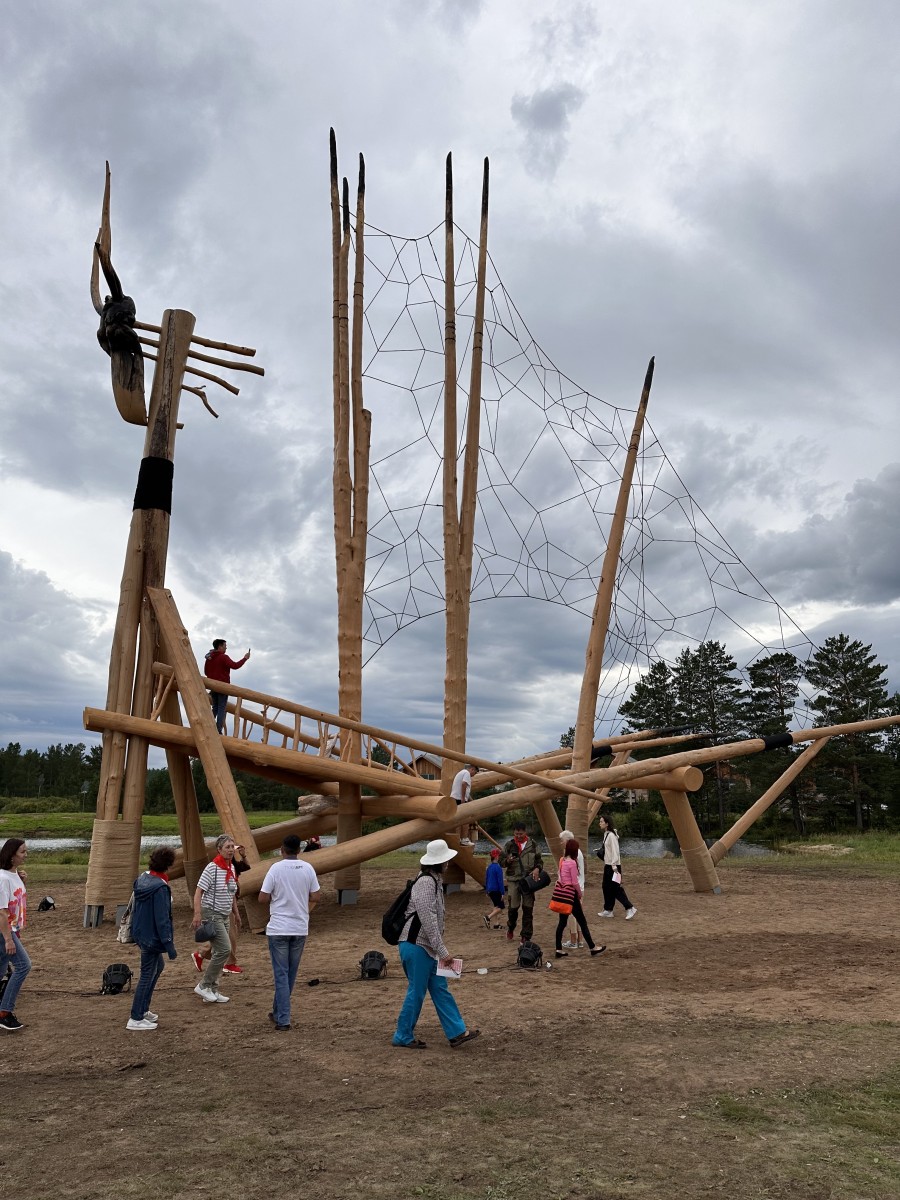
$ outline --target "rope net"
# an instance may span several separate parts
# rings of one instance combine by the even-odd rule
[[[532,336],[489,259],[485,308],[480,455],[471,598],[474,604],[501,597],[538,600],[585,615],[585,644],[635,412],[611,404],[579,387],[554,365]],[[364,638],[366,662],[402,629],[444,610],[442,483],[444,364],[444,225],[417,239],[402,238],[366,226],[365,404],[373,413]],[[672,663],[681,650],[711,639],[723,642],[743,670],[760,657],[787,649],[805,663],[814,645],[746,565],[690,494],[648,422],[633,483],[608,633],[598,710],[598,729],[618,727],[617,710],[643,672],[657,659]],[[455,263],[459,460],[463,449],[476,290],[477,244],[456,228]],[[793,715],[804,723],[809,713],[803,707]]]

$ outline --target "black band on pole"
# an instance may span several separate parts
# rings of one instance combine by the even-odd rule
[[[157,457],[146,457],[141,462],[133,506],[134,510],[156,509],[171,514],[171,510],[174,464],[171,460]]]
[[[764,751],[767,751],[779,748],[789,747],[793,745],[793,739],[791,733],[784,733],[776,735],[768,736],[762,738]]]

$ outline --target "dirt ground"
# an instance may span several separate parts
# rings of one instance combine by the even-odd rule
[[[482,928],[483,896],[471,884],[448,900],[447,943],[467,964],[454,990],[467,1023],[483,1032],[473,1045],[450,1049],[427,1001],[418,1031],[429,1047],[421,1052],[393,1049],[389,1041],[406,984],[396,955],[379,941],[380,915],[408,872],[367,869],[358,907],[323,904],[316,911],[295,995],[294,1029],[279,1035],[268,1022],[272,980],[264,938],[244,935],[239,943],[244,975],[227,979],[228,1005],[206,1006],[195,996],[187,897],[182,883],[174,884],[179,959],[167,966],[153,1002],[161,1023],[155,1033],[126,1032],[130,997],[98,995],[103,967],[114,960],[136,961],[134,948],[117,946],[113,926],[83,931],[81,885],[52,885],[57,911],[36,913],[41,891],[31,884],[28,947],[36,964],[16,1007],[27,1028],[1,1042],[0,1164],[8,1195],[26,1199],[229,1196],[252,1200],[427,1196],[438,1200],[669,1197],[896,1197],[900,1192],[897,1135],[807,1119],[803,1096],[874,1088],[900,1070],[896,944],[897,886],[892,879],[726,866],[721,897],[694,895],[680,861],[632,861],[624,881],[640,912],[634,921],[598,919],[599,877],[591,861],[586,912],[608,953],[591,960],[583,950],[538,972],[521,972],[502,932]],[[357,963],[368,949],[385,949],[391,965],[385,981],[360,981]],[[552,957],[555,920],[539,896],[535,938]],[[777,1121],[755,1119],[754,1106],[781,1106]]]

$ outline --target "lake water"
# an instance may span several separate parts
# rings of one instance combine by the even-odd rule
[[[620,843],[621,857],[660,858],[670,854],[680,858],[680,851],[677,840],[660,838],[649,839],[633,838],[623,838]],[[31,838],[27,840],[28,852],[34,853],[89,849],[90,841],[86,839],[58,838]],[[770,855],[774,853],[770,846],[740,840],[730,852],[734,857],[749,857]],[[148,850],[161,845],[170,845],[180,849],[181,842],[178,836],[149,836],[141,838],[141,850]],[[476,852],[488,855],[493,843],[480,840],[476,847]],[[321,838],[322,846],[335,844],[335,837],[326,835]],[[588,843],[591,854],[600,844],[600,840],[592,837]],[[407,849],[424,851],[425,842],[418,842],[410,845]],[[712,844],[713,839],[708,839],[708,845]]]

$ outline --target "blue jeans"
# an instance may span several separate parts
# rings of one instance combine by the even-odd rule
[[[210,692],[211,705],[213,714],[219,734],[224,733],[227,710],[228,696],[217,692]]]
[[[275,992],[272,1012],[277,1025],[289,1025],[291,1020],[291,998],[306,940],[306,935],[267,935],[267,940],[273,972]]]
[[[14,954],[8,954],[4,946],[0,947],[0,980],[6,975],[7,965],[12,967],[13,973],[9,979],[0,1001],[0,1011],[6,1011],[13,1012],[18,994],[25,979],[32,967],[32,962],[16,932],[12,932],[11,936],[16,949]]]
[[[141,955],[139,980],[133,996],[131,1012],[131,1018],[135,1020],[142,1020],[144,1015],[151,1007],[151,1001],[154,989],[165,965],[163,953],[140,946]]]
[[[426,993],[430,995],[444,1033],[449,1041],[465,1032],[466,1027],[455,1000],[450,992],[447,979],[436,974],[438,962],[421,947],[416,944],[403,941],[398,947],[403,968],[408,980],[408,989],[398,1019],[397,1027],[393,1039],[393,1045],[408,1045],[416,1039],[415,1029],[424,1001]]]

